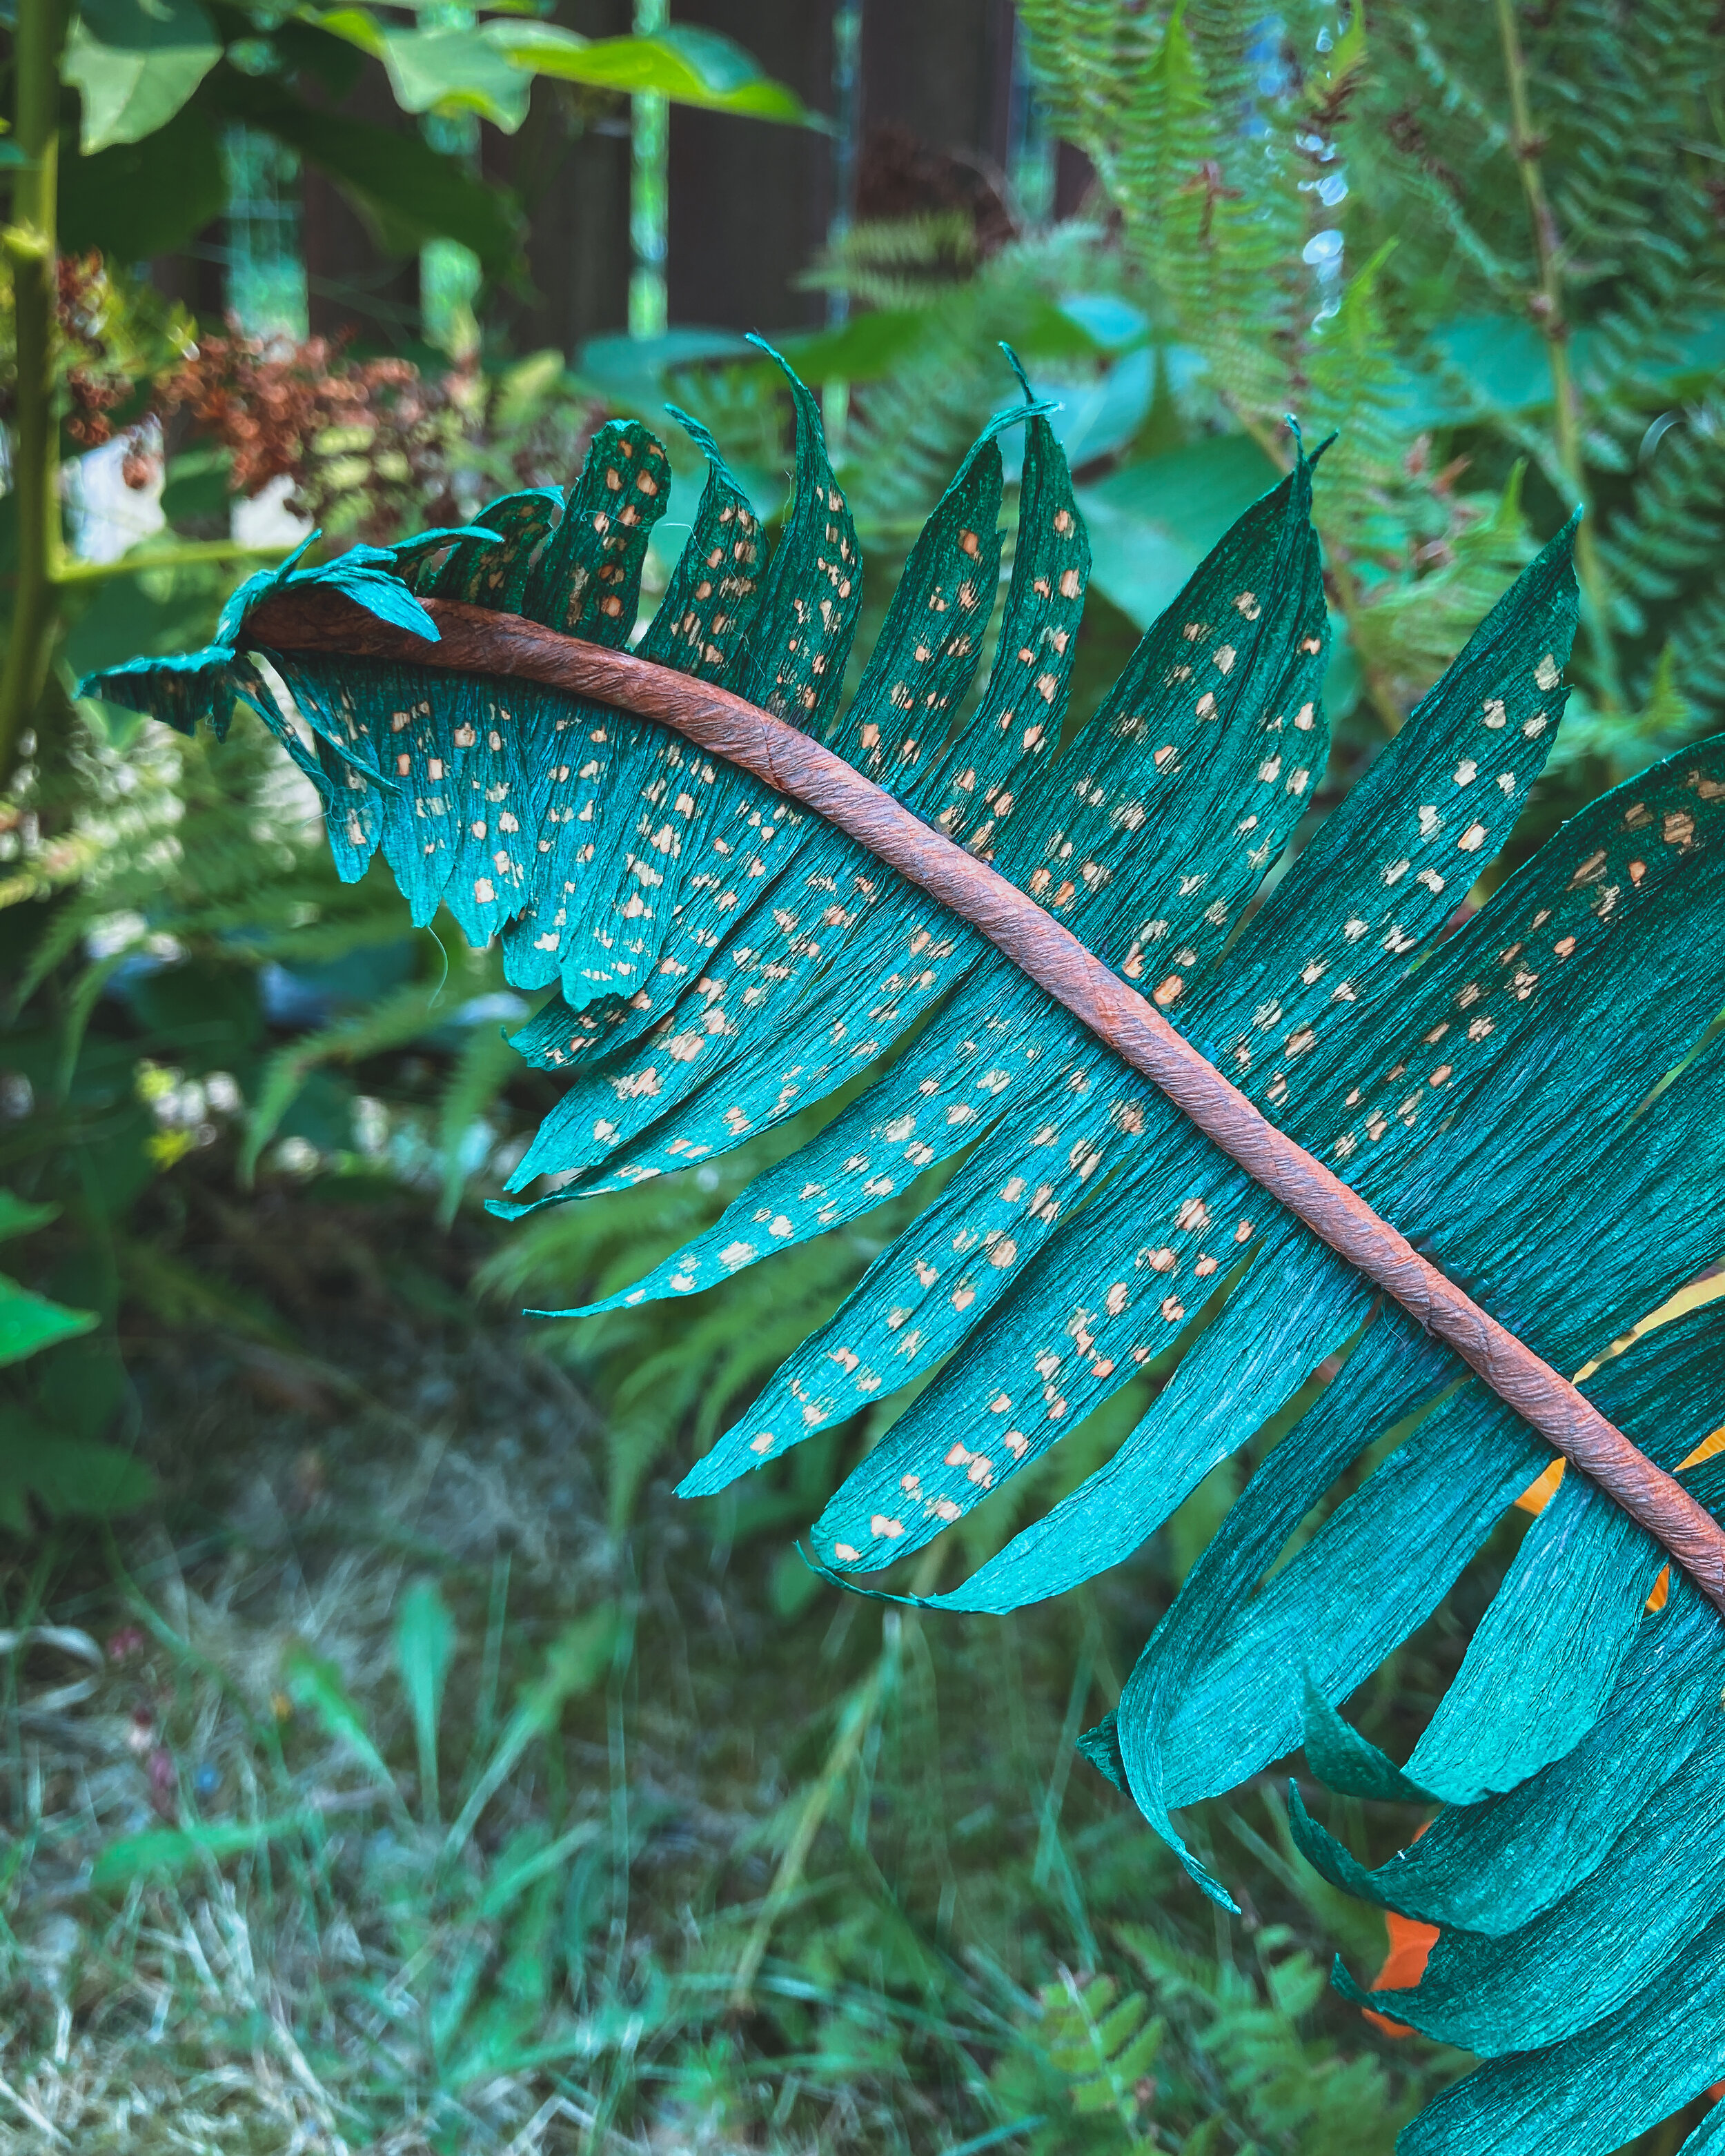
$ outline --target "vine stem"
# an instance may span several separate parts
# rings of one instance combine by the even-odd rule
[[[1539,281],[1532,311],[1545,347],[1553,387],[1555,446],[1561,478],[1571,498],[1567,507],[1581,506],[1585,511],[1575,540],[1575,564],[1604,703],[1620,709],[1625,697],[1609,624],[1609,586],[1597,544],[1582,446],[1583,407],[1570,362],[1568,324],[1564,315],[1561,238],[1545,192],[1541,161],[1543,139],[1532,126],[1528,96],[1527,71],[1512,0],[1495,0],[1497,20],[1511,109],[1513,146],[1529,215]]]
[[[18,521],[18,567],[11,634],[0,675],[0,787],[10,781],[25,729],[44,682],[58,619],[56,583],[61,564],[52,345],[57,286],[56,254],[59,58],[64,22],[59,0],[18,0],[14,43],[14,141],[25,162],[14,177],[13,218],[0,236],[13,293],[17,375],[13,477]]]
[[[60,49],[65,28],[63,0],[18,0],[14,41],[14,141],[25,162],[15,170],[12,221],[0,231],[0,246],[13,295],[17,386],[12,448],[18,549],[10,632],[0,670],[0,791],[11,783],[27,732],[42,696],[60,620],[62,592],[152,568],[280,559],[283,548],[221,541],[182,545],[152,556],[102,563],[65,561],[62,542],[54,346],[57,298],[57,195]]]
[[[244,562],[279,562],[289,550],[283,543],[260,544],[235,541],[213,540],[179,543],[155,553],[136,550],[114,560],[64,562],[57,569],[53,582],[61,588],[93,584],[155,570]]]

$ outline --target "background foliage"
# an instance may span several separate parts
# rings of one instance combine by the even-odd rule
[[[482,1211],[552,1095],[499,1041],[525,1007],[454,935],[415,934],[385,881],[336,882],[300,779],[246,721],[219,754],[69,695],[90,667],[200,643],[244,562],[229,505],[286,485],[332,547],[468,516],[502,488],[565,480],[599,419],[676,401],[708,426],[769,515],[782,493],[789,414],[775,374],[723,332],[520,352],[502,327],[524,273],[520,203],[477,170],[463,129],[520,130],[536,77],[592,100],[644,92],[797,122],[800,103],[735,50],[688,28],[588,43],[535,15],[100,3],[68,23],[51,128],[61,166],[50,356],[57,465],[122,434],[167,524],[110,564],[86,558],[74,503],[54,505],[54,578],[39,618],[6,619],[8,649],[43,639],[0,808],[0,1179],[15,1287],[0,1286],[0,1567],[6,1705],[0,2105],[22,2148],[572,2148],[578,2145],[1377,2150],[1455,2059],[1371,2031],[1322,1989],[1327,1951],[1374,1966],[1383,1934],[1301,1863],[1260,1791],[1204,1810],[1250,1912],[1222,1927],[1072,1752],[1235,1486],[1220,1470],[1135,1564],[1029,1623],[928,1625],[831,1599],[788,1547],[821,1491],[882,1431],[864,1418],[734,1499],[673,1508],[667,1485],[894,1230],[886,1215],[680,1309],[528,1330],[512,1306],[606,1291],[716,1214],[762,1162],[759,1150],[495,1237]],[[980,424],[1014,393],[996,341],[1010,341],[1060,415],[1096,554],[1074,705],[1081,715],[1209,544],[1306,439],[1339,429],[1317,497],[1338,651],[1326,692],[1339,734],[1322,815],[1539,542],[1584,502],[1582,684],[1522,841],[1670,745],[1721,723],[1725,162],[1715,11],[1692,0],[1374,8],[1023,0],[1039,106],[1095,174],[1076,215],[1055,222],[932,165],[896,213],[836,227],[807,274],[829,322],[783,345],[818,388],[870,562],[863,653],[893,564]],[[454,241],[477,259],[471,322],[405,352],[254,335],[164,297],[138,270],[222,213],[235,125],[328,173],[387,249]],[[1361,1727],[1405,1750],[1516,1541],[1512,1523],[1365,1701]],[[0,352],[12,491],[0,497],[0,608],[21,603],[19,366],[33,332],[8,295]],[[423,134],[329,110],[368,60]],[[700,475],[693,444],[673,430],[675,526]],[[970,1563],[1010,1531],[1000,1504],[964,1523]]]

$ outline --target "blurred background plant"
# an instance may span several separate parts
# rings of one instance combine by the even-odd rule
[[[778,377],[741,334],[764,329],[815,387],[869,554],[863,656],[904,550],[978,428],[1015,395],[1002,340],[1054,398],[1095,547],[1073,723],[1227,525],[1307,439],[1338,430],[1317,488],[1336,651],[1326,690],[1337,745],[1316,819],[1350,785],[1536,544],[1583,504],[1581,686],[1522,841],[1678,741],[1718,726],[1725,702],[1725,115],[1711,0],[1250,8],[1233,0],[842,0],[321,10],[188,0],[23,1],[5,21],[0,495],[0,1224],[18,1281],[0,1284],[0,1662],[5,1688],[0,2114],[19,2148],[831,2148],[1377,2151],[1455,2059],[1366,2028],[1322,1986],[1331,1947],[1370,1967],[1384,1937],[1291,1852],[1265,1790],[1204,1813],[1249,1913],[1230,1933],[1072,1753],[1236,1486],[1224,1468],[1132,1564],[1031,1625],[938,1624],[830,1597],[789,1539],[891,1407],[691,1512],[668,1485],[867,1263],[909,1201],[690,1305],[526,1327],[511,1307],[603,1296],[728,1203],[762,1149],[501,1231],[484,1213],[555,1093],[502,1039],[528,1007],[453,930],[413,931],[388,878],[338,883],[305,780],[245,716],[218,748],[72,696],[93,667],[203,643],[231,584],[318,526],[326,552],[471,516],[500,490],[567,481],[604,418],[637,413],[665,433],[675,477],[644,580],[650,608],[687,524],[702,465],[668,397],[709,426],[769,519],[782,497],[790,414]],[[1420,1727],[1514,1537],[1507,1526],[1442,1614],[1373,1682],[1360,1723],[1386,1743]],[[1166,1372],[1155,1368],[1051,1463],[963,1523],[968,1563],[1102,1457]]]

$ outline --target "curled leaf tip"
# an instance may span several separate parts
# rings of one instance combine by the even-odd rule
[[[1019,356],[1009,342],[1002,340],[999,347],[1023,389],[1027,403],[1034,403],[1034,394],[1026,371]]]

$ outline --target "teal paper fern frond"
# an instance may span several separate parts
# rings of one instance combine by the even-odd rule
[[[1725,2073],[1725,1877],[1706,1856],[1725,1803],[1715,1723],[1725,1655],[1718,1613],[1680,1572],[1661,1612],[1645,1609],[1666,1552],[1579,1473],[1532,1525],[1447,1695],[1404,1768],[1376,1754],[1335,1710],[1432,1611],[1551,1450],[1495,1391],[1312,1232],[985,936],[823,817],[661,723],[528,680],[440,668],[398,629],[387,659],[270,645],[262,611],[198,677],[213,718],[238,682],[324,790],[334,856],[352,879],[381,850],[421,921],[445,904],[471,941],[500,938],[511,981],[550,995],[514,1045],[568,1084],[514,1178],[521,1212],[623,1188],[732,1150],[857,1081],[855,1097],[671,1256],[594,1308],[683,1298],[945,1178],[683,1483],[709,1492],[907,1387],[922,1389],[829,1502],[812,1535],[823,1568],[866,1578],[929,1542],[1071,1432],[1205,1315],[1173,1378],[1107,1460],[934,1606],[1004,1612],[1071,1588],[1132,1553],[1218,1462],[1240,1450],[1333,1355],[1342,1368],[1256,1469],[1086,1748],[1220,1901],[1173,1816],[1299,1747],[1339,1787],[1444,1807],[1418,1851],[1368,1876],[1299,1815],[1313,1859],[1348,1887],[1445,1927],[1426,1981],[1385,2001],[1396,2018],[1471,2044],[1487,2061],[1408,2129],[1414,2150],[1610,2150]],[[1088,555],[1064,459],[1034,403],[998,419],[973,448],[915,547],[856,694],[842,693],[863,568],[812,398],[797,384],[797,472],[775,547],[719,457],[672,583],[636,649],[656,665],[727,687],[814,740],[1032,898],[1158,1008],[1240,1091],[1559,1372],[1583,1368],[1717,1255],[1725,895],[1725,742],[1687,747],[1586,808],[1458,926],[1458,911],[1516,824],[1562,719],[1576,600],[1567,532],[1529,565],[1358,786],[1274,880],[1324,769],[1326,626],[1307,456],[1235,526],[1142,644],[1095,718],[1060,746]],[[515,495],[392,573],[403,602],[465,602],[615,648],[631,635],[645,536],[666,498],[663,450],[634,424],[603,429],[569,496]],[[1725,1322],[1705,1306],[1600,1363],[1584,1389],[1654,1462],[1675,1470],[1719,1419]],[[185,678],[142,661],[91,686],[191,724]],[[1001,431],[1025,430],[1017,545],[1000,598]],[[372,596],[336,566],[290,592],[338,631]],[[1301,1540],[1307,1517],[1395,1427],[1406,1434]],[[1707,1464],[1681,1478],[1705,1505],[1718,1477]],[[993,670],[970,702],[998,603]],[[244,654],[259,642],[290,708]]]

